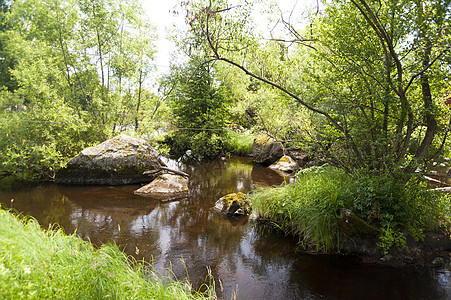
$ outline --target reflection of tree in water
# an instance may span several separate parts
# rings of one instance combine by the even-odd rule
[[[360,263],[358,259],[338,256],[323,256],[319,257],[308,255],[294,261],[293,268],[297,272],[291,272],[290,283],[302,283],[302,289],[311,291],[326,298],[340,296],[339,299],[450,299],[451,294],[450,277],[450,272],[448,272],[446,282],[440,282],[436,269],[420,267],[402,267],[396,268],[387,266],[371,266]]]
[[[243,163],[239,160],[232,159],[225,162],[220,160],[195,166],[184,167],[184,171],[190,174],[190,193],[188,199],[160,206],[155,216],[155,221],[161,224],[163,228],[171,228],[168,239],[168,249],[165,255],[166,262],[171,260],[174,273],[178,276],[183,278],[186,273],[183,264],[178,261],[183,257],[192,283],[196,286],[201,286],[207,274],[207,266],[211,267],[213,274],[217,279],[219,265],[227,264],[227,269],[236,270],[237,257],[242,256],[241,241],[247,228],[240,226],[232,226],[229,220],[222,218],[212,209],[217,199],[228,193],[240,191],[247,192],[251,186],[251,179],[252,165]]]
[[[38,220],[42,227],[47,228],[51,224],[58,224],[62,227],[69,233],[74,232],[68,221],[73,209],[73,205],[60,191],[57,186],[49,184],[26,188],[18,191],[0,191],[0,202],[4,208],[12,208],[20,214],[32,216]]]
[[[75,207],[70,217],[73,227],[77,229],[77,234],[83,238],[91,240],[94,244],[100,244],[113,241],[128,254],[136,253],[137,258],[141,258],[145,256],[150,256],[149,252],[156,249],[153,245],[158,245],[158,230],[154,230],[147,224],[147,220],[159,203],[155,201],[149,201],[133,194],[133,191],[137,186],[126,186],[122,187],[85,187],[80,190],[74,187],[68,187],[63,190],[69,199],[74,203]]]
[[[294,244],[295,240],[291,241],[281,234],[275,232],[271,233],[266,232],[263,236],[260,231],[252,241],[254,252],[250,257],[253,274],[268,278],[274,277],[274,273],[281,275],[283,279],[276,279],[284,288],[275,286],[271,292],[279,299],[403,299],[448,299],[451,294],[450,277],[451,272],[427,268],[412,267],[398,268],[362,264],[357,257],[345,257],[338,255],[316,255],[296,253]],[[444,272],[447,279],[441,282],[437,273]]]

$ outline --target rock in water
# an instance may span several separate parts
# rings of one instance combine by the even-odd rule
[[[134,191],[135,194],[142,196],[160,200],[165,200],[182,198],[187,197],[188,193],[188,178],[179,175],[167,174],[163,174],[158,176],[155,180],[139,189]]]
[[[150,145],[149,143],[142,139],[128,136],[123,134],[102,143],[96,146],[85,149],[78,155],[70,160],[65,168],[58,172],[55,179],[57,183],[78,184],[120,185],[150,182],[152,178],[142,174],[145,171],[158,169],[165,164],[160,160],[159,155]]]
[[[215,204],[215,210],[228,216],[240,216],[249,215],[252,211],[251,204],[249,200],[247,199],[247,195],[243,193],[239,192],[240,193],[235,193],[229,194],[220,198]]]
[[[266,164],[268,165],[274,163],[284,155],[284,150],[283,146],[280,142],[276,142],[275,140],[270,137],[266,135],[259,135],[254,141],[252,147],[252,154],[254,158],[255,162],[262,164]]]
[[[278,160],[278,161],[268,167],[278,172],[285,173],[290,173],[288,174],[295,173],[299,168],[299,164],[290,157],[285,155]]]

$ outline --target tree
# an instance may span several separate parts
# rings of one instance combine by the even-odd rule
[[[450,49],[448,33],[450,1],[373,1],[359,0],[343,1],[330,1],[324,12],[312,16],[313,21],[308,29],[298,30],[288,21],[282,18],[280,22],[285,27],[285,35],[273,38],[272,42],[293,45],[285,61],[276,66],[268,65],[259,55],[260,41],[249,22],[252,10],[247,3],[232,7],[225,1],[199,1],[187,7],[187,22],[190,26],[191,42],[195,45],[201,44],[210,61],[221,61],[236,67],[255,79],[280,90],[317,116],[315,121],[319,126],[319,135],[331,142],[327,149],[336,163],[347,169],[363,168],[389,169],[408,164],[410,170],[419,162],[423,162],[436,139],[438,129],[441,125],[437,117],[443,109],[440,105],[444,76],[449,70],[449,65],[445,58]]]
[[[136,0],[122,3],[116,1],[50,0],[41,1],[31,0],[18,0],[13,2],[4,20],[5,28],[0,37],[3,53],[15,63],[10,72],[12,80],[17,83],[17,87],[3,92],[0,101],[2,123],[0,140],[1,166],[14,173],[29,173],[26,177],[50,176],[70,158],[86,146],[102,141],[126,127],[136,126],[144,116],[137,113],[142,105],[142,95],[147,94],[144,90],[144,80],[151,69],[153,30]],[[114,69],[113,58],[124,61],[131,57],[129,71],[122,73],[120,82],[128,85],[127,91],[123,92]],[[139,42],[121,49],[120,39],[125,36],[129,41],[145,36]],[[122,25],[122,36],[118,33]]]
[[[211,65],[204,63],[200,63],[198,59],[192,58],[183,68],[175,68],[171,74],[177,82],[176,87],[170,97],[170,104],[175,120],[176,132],[168,139],[174,154],[182,155],[186,150],[191,149],[195,157],[211,159],[215,158],[221,154],[223,149],[222,138],[226,120],[227,106],[227,100],[221,87],[215,79]]]
[[[16,87],[17,89],[17,84],[11,76],[10,69],[14,68],[15,62],[8,53],[5,43],[0,37],[0,89],[4,87],[12,92]],[[10,6],[8,2],[4,0],[0,0],[0,33],[7,31],[9,27],[5,21],[7,13],[9,12]]]

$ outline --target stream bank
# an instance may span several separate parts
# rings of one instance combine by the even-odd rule
[[[163,273],[170,264],[178,280],[185,280],[188,271],[190,281],[195,289],[204,283],[209,266],[216,281],[218,297],[228,300],[238,287],[237,299],[426,299],[451,299],[451,266],[447,264],[437,268],[414,266],[395,268],[389,266],[366,264],[359,257],[334,255],[305,255],[299,248],[295,240],[276,233],[263,232],[250,222],[234,223],[220,216],[212,209],[216,201],[225,194],[236,192],[247,192],[257,187],[279,185],[287,180],[273,171],[255,164],[248,158],[233,157],[229,159],[189,165],[183,165],[171,160],[165,161],[169,168],[178,168],[190,175],[189,193],[187,198],[170,202],[150,201],[132,193],[140,186],[77,186],[49,184],[0,191],[0,202],[3,207],[11,207],[24,214],[34,216],[45,229],[52,223],[58,223],[68,234],[76,231],[78,235],[98,245],[111,241],[116,243],[127,254],[139,260],[153,261],[157,270]]]

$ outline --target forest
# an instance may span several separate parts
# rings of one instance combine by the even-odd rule
[[[218,157],[231,148],[238,137],[227,135],[228,129],[238,126],[251,135],[264,132],[290,147],[297,147],[326,159],[348,172],[358,169],[385,170],[404,168],[411,171],[449,152],[448,134],[450,127],[450,68],[449,1],[332,1],[320,10],[308,12],[308,26],[299,26],[291,16],[279,15],[276,8],[270,11],[274,26],[267,39],[252,21],[258,7],[250,3],[234,6],[222,1],[182,3],[178,13],[184,14],[187,26],[182,32],[172,32],[181,59],[174,58],[169,73],[154,77],[155,28],[136,2],[99,1],[2,1],[1,50],[1,125],[0,144],[2,172],[30,179],[48,179],[76,153],[85,147],[125,131],[154,140],[161,145],[161,151],[179,155],[190,148],[199,159]]]
[[[305,248],[326,252],[336,247],[340,236],[337,212],[345,207],[380,230],[378,245],[386,255],[393,246],[400,250],[406,246],[405,228],[416,240],[422,240],[426,231],[437,230],[451,237],[451,200],[449,195],[430,191],[423,177],[434,166],[451,159],[451,0],[320,0],[309,10],[282,11],[275,2],[267,0],[255,1],[203,0],[179,1],[172,14],[184,17],[184,27],[173,27],[168,36],[177,48],[166,73],[156,73],[155,56],[158,51],[156,28],[143,9],[140,0],[0,0],[0,179],[5,183],[18,180],[38,182],[54,180],[56,173],[81,150],[123,133],[146,139],[162,155],[179,158],[188,156],[194,162],[209,161],[232,155],[249,156],[255,138],[263,133],[282,143],[285,149],[295,149],[319,165],[298,172],[293,185],[255,191],[249,195],[258,213],[288,235],[296,236]]]

